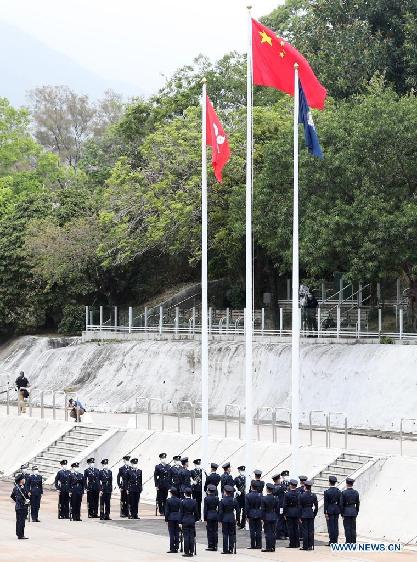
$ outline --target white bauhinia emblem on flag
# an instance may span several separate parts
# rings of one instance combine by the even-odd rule
[[[218,153],[220,153],[219,145],[222,145],[225,141],[225,136],[219,135],[219,131],[217,125],[214,123],[213,122],[213,126],[216,139],[217,149]]]
[[[311,111],[308,111],[308,115],[307,113],[308,119],[308,125],[314,128],[315,130],[315,127]]]

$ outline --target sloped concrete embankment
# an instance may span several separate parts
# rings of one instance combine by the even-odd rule
[[[6,371],[15,374],[21,369],[25,370],[34,389],[76,389],[88,408],[106,411],[133,411],[135,396],[156,397],[175,404],[183,400],[200,401],[200,343],[194,340],[170,339],[99,343],[95,342],[81,343],[79,339],[63,338],[23,337],[0,349],[0,375]],[[359,345],[303,343],[301,353],[301,408],[303,421],[307,423],[309,410],[343,411],[347,414],[349,427],[398,431],[401,417],[414,417],[417,410],[417,346],[401,346],[370,344]],[[289,343],[254,342],[254,406],[289,406],[291,350]],[[240,341],[217,341],[210,342],[210,414],[222,415],[227,402],[243,405],[244,387],[244,344]]]

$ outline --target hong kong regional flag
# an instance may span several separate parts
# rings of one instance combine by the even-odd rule
[[[306,59],[293,47],[283,39],[276,36],[270,29],[253,19],[252,26],[253,84],[272,87],[294,96],[294,64],[298,62],[299,78],[309,106],[318,109],[323,109],[327,91],[320,83]]]
[[[225,134],[221,123],[208,96],[206,96],[206,127],[207,145],[212,147],[212,164],[215,176],[218,182],[222,183],[222,172],[223,168],[230,158],[230,147]]]

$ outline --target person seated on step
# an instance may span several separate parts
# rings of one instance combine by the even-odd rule
[[[74,419],[76,420],[74,421],[80,422],[82,416],[86,411],[84,407],[80,401],[75,399],[70,398],[68,402],[68,409],[70,412],[70,417]]]

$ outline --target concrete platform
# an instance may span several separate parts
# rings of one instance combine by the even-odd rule
[[[163,534],[164,524],[160,518],[155,519],[152,508],[142,505],[140,511],[141,520],[132,522],[118,519],[118,501],[112,501],[112,513],[113,521],[108,522],[86,519],[79,523],[56,519],[57,493],[47,491],[42,502],[40,514],[41,523],[28,523],[26,529],[27,541],[18,541],[15,536],[15,518],[13,502],[8,499],[11,491],[10,484],[0,482],[0,561],[15,562],[133,562],[154,562],[163,560],[182,559],[179,554],[175,557],[167,555],[168,536]],[[315,537],[317,544],[314,551],[306,553],[284,548],[285,542],[280,543],[275,553],[261,553],[257,551],[248,551],[243,548],[246,543],[246,534],[243,530],[238,536],[238,546],[237,555],[232,559],[239,561],[273,560],[283,562],[298,562],[305,557],[310,562],[324,562],[339,559],[345,562],[412,562],[417,559],[417,553],[409,549],[397,554],[349,553],[332,554],[322,543],[328,538],[323,535]],[[225,559],[220,553],[205,552],[204,525],[199,524],[197,552],[198,559],[217,562]],[[81,513],[85,516],[86,510],[84,501]]]

